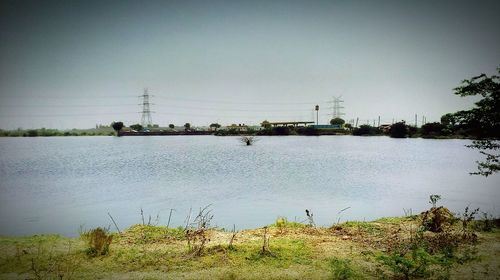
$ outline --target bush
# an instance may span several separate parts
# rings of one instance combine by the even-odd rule
[[[409,279],[415,277],[429,277],[430,275],[429,266],[436,262],[432,256],[421,247],[414,247],[410,253],[403,255],[398,253],[394,253],[390,255],[382,255],[377,258],[382,264],[386,266],[394,273],[396,277],[405,279]]]
[[[271,225],[271,227],[275,227],[280,231],[278,232],[282,233],[286,232],[286,229],[293,228],[304,228],[307,226],[303,224],[302,223],[289,221],[286,217],[278,217],[275,222],[275,224]]]
[[[130,125],[130,128],[136,131],[141,131],[143,130],[143,126],[140,124],[132,124],[134,125]]]
[[[333,118],[335,119],[331,119],[330,122],[331,125],[337,125],[341,126],[345,124],[345,120],[344,120],[341,118]]]
[[[350,260],[346,260],[337,258],[334,258],[330,260],[330,265],[332,272],[333,279],[338,279],[342,280],[347,279],[355,279],[359,278],[359,275],[357,275],[356,271],[352,268]]]
[[[88,231],[80,233],[81,238],[87,242],[87,246],[86,252],[88,256],[94,257],[103,255],[107,255],[109,252],[109,248],[111,244],[113,237],[111,233],[110,235],[108,230],[99,227]]]
[[[22,136],[34,137],[37,137],[38,135],[38,131],[36,130],[28,130],[27,133],[24,133],[26,134]]]
[[[455,219],[454,215],[447,208],[440,206],[442,207],[434,207],[429,210],[424,212],[421,214],[422,220],[422,225],[424,229],[433,232],[442,232],[445,228],[445,227],[449,226],[454,223]]]
[[[421,135],[424,137],[435,137],[445,135],[446,133],[442,132],[445,130],[446,126],[442,124],[437,122],[432,122],[434,123],[428,123],[424,124],[421,128]]]
[[[283,126],[279,127],[273,127],[272,130],[272,134],[275,135],[281,135],[283,136],[290,135],[291,131],[290,132],[290,128]]]
[[[297,133],[301,135],[312,136],[318,136],[319,134],[319,130],[314,127],[310,126],[306,126],[308,127],[301,127],[297,128]]]
[[[405,122],[398,122],[394,124],[393,124],[390,129],[389,131],[390,137],[395,138],[406,138],[408,133],[408,128]]]
[[[362,125],[358,128],[354,128],[352,134],[356,136],[366,136],[379,135],[383,133],[378,128],[370,126],[371,125]]]

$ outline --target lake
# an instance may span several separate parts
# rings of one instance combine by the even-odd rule
[[[311,209],[317,225],[327,225],[348,220],[371,220],[385,216],[403,216],[405,209],[411,209],[414,214],[429,208],[429,194],[440,194],[443,198],[438,204],[445,205],[455,212],[462,212],[467,205],[498,215],[500,211],[500,193],[499,174],[488,177],[472,176],[468,173],[476,170],[475,161],[480,159],[478,152],[465,147],[469,140],[392,139],[388,137],[325,136],[317,137],[292,136],[276,137],[262,137],[252,146],[245,146],[235,137],[195,136],[153,136],[149,137],[100,137],[0,138],[0,235],[21,235],[47,233],[57,233],[69,236],[77,236],[80,225],[87,228],[112,225],[108,212],[112,215],[121,229],[142,222],[140,208],[144,211],[146,223],[150,214],[154,221],[159,214],[159,224],[167,225],[170,209],[174,209],[170,224],[176,226],[183,225],[191,207],[195,213],[201,207],[210,204],[214,215],[213,224],[225,228],[247,228],[260,227],[274,222],[278,216],[286,216],[290,220],[305,221],[305,209]],[[339,214],[339,210],[350,208]]]

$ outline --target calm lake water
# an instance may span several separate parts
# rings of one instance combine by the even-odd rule
[[[141,222],[140,207],[147,216],[160,217],[159,223],[166,225],[170,209],[174,208],[171,225],[182,225],[192,206],[194,212],[202,206],[212,204],[215,224],[221,227],[251,228],[273,223],[278,216],[286,216],[290,220],[305,221],[305,209],[312,209],[317,225],[330,225],[338,220],[370,220],[385,216],[402,216],[405,208],[417,213],[429,207],[428,198],[429,194],[440,194],[443,198],[440,202],[455,212],[463,211],[467,204],[497,215],[500,211],[500,175],[488,177],[471,176],[467,173],[475,170],[475,160],[479,159],[478,152],[464,147],[470,140],[393,139],[386,137],[325,136],[319,137],[262,137],[252,146],[243,146],[236,137],[190,136],[161,137],[73,137],[35,138],[0,138],[0,235],[15,235],[53,233],[76,236],[81,225],[87,228],[112,225],[107,213],[111,214],[122,229]],[[339,215],[338,211],[347,207],[351,207]]]

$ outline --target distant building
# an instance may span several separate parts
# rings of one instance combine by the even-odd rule
[[[295,127],[300,126],[307,126],[308,124],[312,124],[315,122],[311,121],[301,121],[295,122],[297,121],[293,121],[287,122],[289,121],[283,122],[271,122],[265,121],[260,124],[263,126],[274,126],[272,127],[287,126],[285,127],[291,126]]]
[[[378,127],[378,128],[384,132],[385,133],[386,133],[390,130],[391,126],[390,124],[383,124]]]
[[[248,126],[244,124],[240,124],[236,125],[237,124],[231,124],[230,126],[226,126],[226,129],[229,130],[235,130],[241,132],[247,132],[248,130]]]

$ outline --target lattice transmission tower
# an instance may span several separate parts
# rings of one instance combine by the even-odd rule
[[[153,95],[149,95],[148,88],[145,88],[144,91],[143,95],[138,96],[143,99],[142,100],[142,104],[138,104],[143,106],[142,107],[142,113],[141,124],[144,128],[153,126],[152,120],[151,113],[155,113],[150,109],[150,105],[154,105],[151,103],[149,98]]]
[[[332,109],[332,118],[342,118],[343,114],[344,115],[346,114],[341,111],[346,107],[344,107],[340,104],[344,102],[345,101],[340,98],[343,96],[339,96],[337,97],[333,97],[333,100],[327,103],[333,103],[333,106],[329,108]]]

